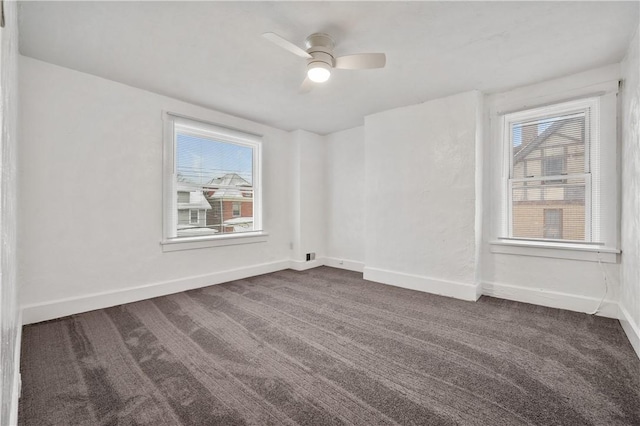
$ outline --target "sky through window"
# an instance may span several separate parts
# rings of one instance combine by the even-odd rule
[[[177,143],[176,152],[177,159],[176,163],[179,180],[197,184],[205,184],[214,179],[229,173],[236,173],[252,185],[253,148],[226,142],[215,141],[211,139],[178,133],[176,139]]]

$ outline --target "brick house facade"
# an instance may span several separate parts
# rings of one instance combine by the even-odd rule
[[[208,183],[204,194],[211,207],[207,212],[206,221],[207,226],[224,233],[248,231],[253,230],[253,188],[250,183],[235,173],[230,173],[218,178],[214,179]]]

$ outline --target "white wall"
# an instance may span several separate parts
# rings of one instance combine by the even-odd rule
[[[287,132],[185,103],[93,76],[28,58],[20,58],[21,121],[21,137],[19,167],[19,281],[22,286],[21,298],[26,323],[214,283],[288,267],[292,237],[293,202],[291,198],[291,135]],[[167,110],[250,132],[264,135],[263,168],[264,228],[269,234],[268,242],[163,253],[159,243],[162,235],[162,110]]]
[[[0,425],[13,425],[17,423],[17,416],[19,389],[19,362],[21,327],[18,309],[16,271],[16,206],[17,148],[18,62],[17,2],[4,2],[5,27],[0,30],[0,242],[0,317]]]
[[[586,312],[593,312],[605,295],[599,314],[616,318],[619,293],[620,269],[619,264],[510,254],[492,253],[489,241],[496,239],[500,212],[496,197],[501,191],[501,147],[492,134],[488,111],[499,104],[543,99],[551,93],[559,99],[569,99],[585,87],[597,90],[614,85],[621,72],[616,64],[556,80],[483,97],[476,93],[467,93],[365,117],[364,135],[356,128],[327,136],[327,255],[330,265],[342,267],[334,260],[349,259],[361,262],[357,257],[362,247],[365,277],[372,280],[460,297],[468,297],[470,287],[482,281],[482,287],[477,289],[485,294],[537,304]],[[616,206],[615,189],[605,202]],[[361,209],[359,200],[349,194],[366,194]],[[607,102],[616,99],[613,91],[608,95]],[[364,181],[359,179],[361,169],[365,170]],[[363,221],[365,225],[361,230],[356,226]]]
[[[622,167],[622,250],[620,303],[621,309],[621,322],[639,357],[640,355],[640,63],[639,59],[640,41],[639,36],[640,25],[629,47],[626,57],[621,64],[623,81],[622,92],[622,155],[621,159]]]
[[[364,127],[360,126],[325,136],[326,156],[326,172],[325,176],[326,194],[326,242],[327,260],[330,265],[362,271],[364,263],[364,220],[365,215],[364,194],[365,143],[364,136]]]
[[[482,291],[505,298],[588,312],[596,307],[605,290],[602,267],[609,283],[602,314],[615,317],[619,295],[620,267],[616,264],[491,253],[489,242],[495,238],[495,199],[499,157],[488,114],[482,119],[481,110],[489,110],[497,99],[548,90],[560,93],[571,85],[583,87],[619,77],[619,66],[612,66],[484,98],[475,91],[367,116],[363,126],[322,137],[302,130],[290,133],[35,60],[21,57],[22,141],[20,148],[19,235],[19,270],[26,323],[288,267],[303,269],[323,264],[364,271],[366,279],[472,300]],[[163,253],[159,244],[161,236],[162,129],[161,112],[167,110],[265,135],[264,168],[265,229],[271,234],[266,243]],[[637,113],[633,113],[638,104],[637,36],[622,67],[627,81],[624,94],[623,213],[623,305],[638,326],[638,192]],[[305,262],[307,252],[315,252],[319,261]]]
[[[619,286],[619,265],[615,264],[554,258],[492,253],[489,242],[498,238],[501,216],[500,198],[503,190],[501,177],[502,169],[502,144],[492,131],[491,110],[516,107],[520,105],[534,106],[538,103],[555,102],[569,99],[590,90],[601,92],[601,84],[617,86],[616,81],[619,76],[618,64],[559,79],[487,96],[485,106],[484,195],[485,217],[483,221],[484,233],[481,262],[482,270],[483,292],[498,297],[554,307],[586,312],[594,311],[605,293],[606,285],[608,289],[600,314],[617,318],[617,305]],[[603,195],[610,197],[606,204],[616,204],[616,191]],[[615,93],[610,93],[607,98],[615,104]],[[615,137],[602,143],[615,143]],[[615,165],[608,170],[615,176]],[[605,285],[603,271],[608,278]],[[613,230],[617,226],[614,217]]]
[[[293,169],[292,175],[293,187],[293,194],[292,201],[294,205],[293,236],[293,247],[292,266],[296,269],[304,269],[321,264],[321,260],[325,255],[325,235],[326,231],[325,210],[325,193],[324,189],[325,175],[325,155],[324,138],[316,134],[302,130],[292,131],[292,139],[289,146],[292,156],[291,162]],[[316,261],[306,262],[306,253],[316,253]]]
[[[476,299],[476,239],[475,218],[477,114],[481,101],[480,92],[468,92],[416,105],[400,108],[365,117],[365,278],[386,283],[472,300]]]

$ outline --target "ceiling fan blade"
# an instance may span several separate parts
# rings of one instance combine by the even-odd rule
[[[361,54],[356,54],[339,57],[335,59],[335,68],[344,69],[366,69],[383,68],[386,63],[386,55],[383,53],[363,53]]]
[[[299,94],[304,94],[309,92],[313,89],[314,85],[314,84],[307,76],[304,81],[302,83],[299,89]]]
[[[267,32],[262,34],[263,37],[277,45],[299,56],[307,59],[313,57],[310,55],[306,51],[287,40],[276,34],[272,32]]]

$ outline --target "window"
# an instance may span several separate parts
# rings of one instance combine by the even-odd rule
[[[576,243],[600,243],[600,224],[598,220],[600,179],[599,166],[599,98],[569,102],[503,115],[503,142],[508,160],[508,173],[504,183],[507,195],[505,218],[507,222],[504,228],[508,238],[531,240],[549,240]]]
[[[544,238],[551,239],[562,239],[563,219],[563,209],[544,209]]]
[[[185,203],[189,203],[190,199],[190,193],[187,191],[178,191],[178,203],[180,204]]]
[[[550,156],[542,156],[542,174],[545,176],[556,176],[564,174],[565,166],[565,155],[554,155]],[[545,183],[564,183],[564,180],[560,179],[561,180],[549,180]]]
[[[190,209],[190,224],[198,224],[199,222],[199,210],[192,209],[191,211]]]
[[[520,88],[487,97],[488,116],[492,138],[487,150],[489,191],[487,195],[491,212],[489,216],[490,249],[493,253],[615,263],[619,261],[619,212],[617,158],[617,95],[619,83],[615,78],[615,72],[610,72],[611,80],[603,81],[601,76],[573,76]]]
[[[261,231],[260,180],[261,137],[216,126],[206,123],[167,114],[167,132],[165,138],[165,172],[164,243],[169,244],[174,242],[212,240],[237,236],[254,235]],[[241,201],[251,207],[241,209]]]
[[[189,210],[185,209],[179,209],[178,212],[178,226],[183,225],[187,225],[189,222]]]

